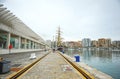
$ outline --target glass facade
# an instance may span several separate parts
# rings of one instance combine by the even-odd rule
[[[24,49],[25,47],[25,39],[23,38],[21,38],[21,49]]]
[[[7,48],[7,32],[0,30],[0,48],[4,49]]]
[[[13,48],[18,49],[19,47],[19,41],[17,37],[11,37],[10,42],[11,45],[12,43]]]
[[[43,45],[36,42],[32,41],[28,39],[26,39],[22,37],[20,37],[14,34],[10,34],[10,44],[12,45],[13,49],[20,49],[18,48],[23,49],[44,49],[45,45],[44,47]],[[2,30],[0,30],[0,49],[7,49],[9,45],[7,44],[9,44],[8,41],[9,41],[8,38],[9,33]]]
[[[7,35],[1,34],[0,32],[0,48],[4,49],[7,48]]]

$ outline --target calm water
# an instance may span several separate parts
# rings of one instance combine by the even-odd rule
[[[116,51],[104,50],[98,50],[100,51],[96,50],[84,49],[80,50],[66,50],[65,53],[72,57],[74,57],[75,54],[79,54],[80,56],[80,61],[82,61],[91,66],[101,71],[110,75],[115,79],[120,79],[120,51]]]

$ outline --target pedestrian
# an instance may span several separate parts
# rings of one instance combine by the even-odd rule
[[[13,47],[11,43],[9,46],[9,55],[11,52],[11,50]]]
[[[53,54],[55,51],[55,49],[53,49]]]

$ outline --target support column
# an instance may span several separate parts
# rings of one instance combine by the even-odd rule
[[[33,41],[33,44],[32,49],[35,49],[34,46],[35,45]]]
[[[9,48],[10,43],[11,35],[9,32],[7,35],[7,46],[6,44],[7,47],[5,48]]]
[[[28,48],[27,47],[27,39],[24,39],[25,41],[24,45],[25,43],[24,47],[25,45],[24,49]]]
[[[19,35],[18,42],[19,40],[18,44],[19,42],[18,49],[21,49],[21,37]]]
[[[29,49],[31,49],[31,41],[29,39]]]

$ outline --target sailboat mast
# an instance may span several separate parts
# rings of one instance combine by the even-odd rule
[[[57,36],[57,47],[61,47],[62,45],[61,33],[60,26],[58,27]]]

